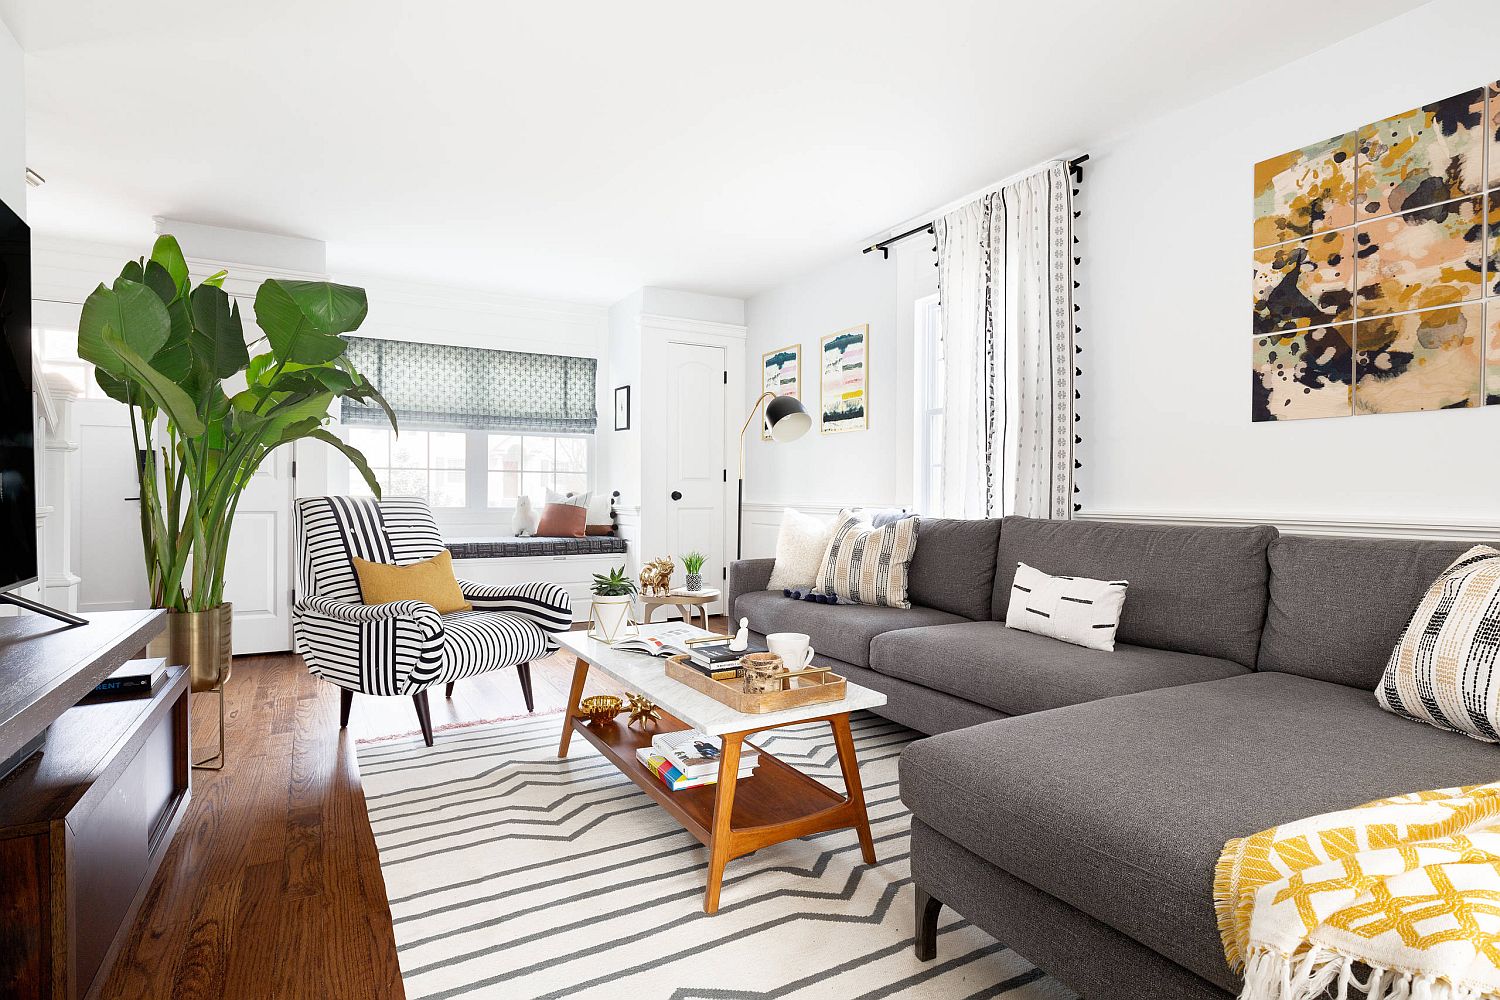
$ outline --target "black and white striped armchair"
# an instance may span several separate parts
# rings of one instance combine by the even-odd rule
[[[473,605],[472,611],[441,614],[422,600],[364,605],[352,558],[402,566],[434,557],[445,548],[433,516],[425,501],[409,498],[317,497],[296,501],[296,547],[299,554],[298,590],[293,613],[293,643],[311,672],[341,688],[341,728],[347,725],[353,694],[412,696],[426,745],[434,743],[426,689],[444,683],[450,697],[456,680],[509,666],[516,667],[528,712],[534,709],[529,663],[558,648],[554,636],[572,625],[571,597],[560,586],[544,583],[495,586],[459,581],[465,600]]]

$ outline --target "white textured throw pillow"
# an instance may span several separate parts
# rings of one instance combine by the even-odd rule
[[[1076,645],[1113,652],[1116,633],[1128,585],[1128,581],[1102,581],[1084,578],[1049,575],[1023,563],[1018,563],[1005,621],[1008,627],[1043,635]]]
[[[1481,545],[1471,548],[1441,573],[1424,596],[1392,653],[1376,695],[1381,708],[1436,727],[1494,744],[1500,741],[1500,671],[1496,667],[1500,648],[1500,550]]]
[[[878,528],[873,527],[868,515],[848,509],[841,511],[818,572],[815,587],[817,593],[835,597],[841,602],[900,608],[911,608],[908,596],[908,567],[916,551],[918,519],[914,517],[905,517]]]
[[[775,553],[775,562],[768,586],[770,590],[809,589],[813,583],[833,532],[833,521],[807,515],[787,507],[783,513]]]
[[[554,490],[550,487],[545,487],[545,503],[550,504],[564,504],[588,508],[590,505],[592,494],[588,492],[574,494],[570,496]]]

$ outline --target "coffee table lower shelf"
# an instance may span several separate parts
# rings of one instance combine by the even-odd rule
[[[767,846],[831,830],[851,828],[857,832],[866,864],[875,864],[876,860],[846,712],[808,721],[826,721],[831,723],[848,794],[843,796],[762,749],[753,776],[741,780],[736,777],[743,738],[776,725],[723,735],[719,783],[676,791],[671,790],[635,756],[638,748],[650,745],[653,734],[692,728],[664,712],[657,729],[642,731],[617,722],[592,724],[579,717],[566,719],[558,757],[567,756],[570,735],[576,730],[711,851],[704,910],[711,915],[717,911],[724,866],[728,861]]]

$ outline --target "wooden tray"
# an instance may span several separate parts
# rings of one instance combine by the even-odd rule
[[[825,668],[816,668],[786,675],[782,690],[758,693],[747,693],[742,690],[740,679],[714,680],[687,663],[685,656],[677,655],[666,660],[666,675],[742,713],[749,714],[767,714],[822,703],[842,700],[846,695],[847,679]]]

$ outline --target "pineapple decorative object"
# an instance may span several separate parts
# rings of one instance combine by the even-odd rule
[[[707,557],[699,551],[693,550],[680,558],[686,573],[686,590],[695,593],[703,591],[702,570]]]

